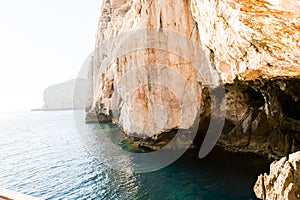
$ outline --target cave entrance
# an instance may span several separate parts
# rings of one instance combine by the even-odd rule
[[[300,101],[295,101],[292,97],[291,95],[287,94],[280,90],[278,94],[278,100],[281,106],[283,114],[287,117],[292,118],[296,120],[300,120]]]

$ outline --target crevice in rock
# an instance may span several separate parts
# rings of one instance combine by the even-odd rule
[[[160,18],[159,22],[160,20],[159,28],[159,32],[163,32],[163,27],[162,23],[163,25],[162,12],[160,12]]]
[[[114,83],[112,83],[110,87],[109,94],[108,98],[111,98],[114,92]]]
[[[197,30],[198,29],[198,25],[196,21],[195,24],[196,25],[194,25],[190,34],[190,37],[191,39],[194,32],[195,28]],[[175,26],[176,26],[176,25],[175,24]]]
[[[210,49],[208,50],[210,51],[209,56],[210,62],[213,68],[214,67],[215,69],[215,54],[214,50]]]

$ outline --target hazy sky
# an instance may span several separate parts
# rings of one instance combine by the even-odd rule
[[[2,0],[0,3],[0,106],[0,112],[26,110],[41,107],[43,102],[42,98],[44,89],[48,86],[68,80],[76,77],[79,70],[86,57],[91,53],[94,47],[98,21],[100,14],[101,0]]]

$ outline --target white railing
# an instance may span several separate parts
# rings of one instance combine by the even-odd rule
[[[41,199],[27,195],[13,191],[3,188],[0,187],[0,199],[7,200],[41,200]]]

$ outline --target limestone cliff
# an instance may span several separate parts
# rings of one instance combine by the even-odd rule
[[[95,113],[99,116],[112,118],[126,134],[155,139],[160,135],[175,129],[186,129],[200,122],[198,116],[204,118],[223,118],[218,109],[226,112],[226,123],[218,144],[231,151],[254,152],[258,154],[275,157],[283,156],[300,148],[300,102],[300,84],[300,3],[294,0],[240,0],[150,0],[103,0],[93,66],[90,71],[90,84],[93,91],[93,100],[89,114]],[[200,68],[195,67],[193,61],[198,57],[203,58]],[[224,87],[226,93],[225,97],[217,95],[220,87]],[[156,35],[159,40],[156,45],[148,45]],[[200,52],[195,50],[197,45],[202,48]]]
[[[297,152],[281,159],[272,163],[270,167],[270,171],[269,175],[265,174],[259,176],[254,188],[255,193],[258,198],[265,200],[288,200],[286,199],[293,200],[300,199],[300,152]]]
[[[76,89],[80,91],[85,91],[87,88],[86,81],[82,79],[75,79],[51,86],[45,89],[43,98],[44,100],[44,104],[42,108],[42,110],[57,110],[72,109],[76,109],[83,108],[84,102],[85,102],[85,98],[83,95],[82,97],[77,99],[75,105],[73,105],[74,88],[76,83]]]
[[[188,128],[192,126],[200,109],[201,99],[201,88],[197,81],[198,77],[197,71],[190,62],[182,58],[182,54],[186,53],[184,49],[178,45],[180,48],[177,55],[167,49],[147,47],[146,40],[154,35],[151,34],[165,33],[166,39],[162,42],[166,42],[166,46],[176,38],[170,36],[173,33],[177,33],[186,38],[190,38],[200,43],[196,24],[189,9],[189,2],[185,1],[169,0],[171,1],[162,0],[158,1],[104,1],[102,9],[102,15],[100,22],[95,54],[95,67],[92,74],[97,77],[95,81],[94,100],[93,108],[95,112],[109,115],[109,111],[113,111],[114,115],[114,119],[127,134],[131,134],[142,135],[146,137],[155,137],[160,134],[171,130],[175,128]],[[103,51],[105,39],[111,42],[113,50]],[[190,45],[188,40],[181,40],[181,45]],[[190,88],[194,93],[192,98],[188,98],[190,90],[185,89]],[[121,55],[114,55],[112,51],[123,51]],[[133,45],[140,45],[136,49]],[[189,53],[193,55],[192,48]],[[172,30],[173,32],[167,32],[168,30]],[[137,44],[140,40],[142,44]]]

